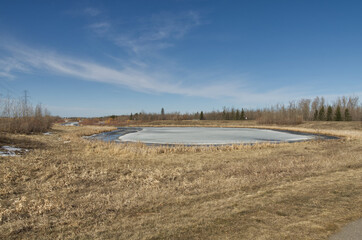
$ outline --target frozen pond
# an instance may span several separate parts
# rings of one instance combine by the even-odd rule
[[[193,127],[144,127],[142,128],[119,128],[118,130],[106,133],[99,134],[89,137],[95,139],[100,139],[105,141],[128,142],[141,142],[147,144],[173,144],[196,145],[214,145],[237,144],[246,144],[262,142],[292,142],[309,140],[314,139],[318,136],[315,135],[292,132],[249,128],[215,128]]]
[[[240,143],[272,142],[286,142],[299,141],[312,139],[315,137],[308,135],[303,135],[292,133],[261,129],[241,128],[217,128],[171,127],[164,127],[160,128],[152,127],[147,127],[139,131],[127,134],[119,137],[119,140],[123,142],[141,142],[149,144],[175,144],[198,145],[212,145]]]

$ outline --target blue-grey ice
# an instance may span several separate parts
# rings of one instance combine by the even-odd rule
[[[141,130],[136,132],[126,134],[119,137],[119,142],[140,142],[148,144],[174,144],[197,145],[212,145],[235,144],[255,143],[264,142],[290,142],[310,140],[316,137],[312,135],[295,133],[290,132],[261,129],[245,128],[215,128],[193,127],[145,127]]]

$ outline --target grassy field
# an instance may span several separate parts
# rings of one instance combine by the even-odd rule
[[[160,126],[214,126],[275,128],[338,135],[342,139],[278,144],[262,144],[250,146],[200,147],[150,147],[139,144],[121,145],[90,141],[80,138],[82,136],[113,129],[110,127],[72,127],[54,126],[51,135],[17,135],[3,134],[0,138],[0,145],[11,145],[29,149],[29,153],[16,157],[0,157],[0,239],[154,239],[325,239],[347,223],[362,217],[362,122],[308,122],[295,127],[261,126],[249,121],[179,121],[160,121],[147,125]]]

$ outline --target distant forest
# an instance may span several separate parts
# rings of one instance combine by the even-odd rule
[[[255,120],[261,124],[299,124],[305,121],[362,121],[362,104],[359,103],[359,97],[355,96],[346,97],[339,97],[331,103],[327,103],[324,97],[316,97],[313,99],[302,99],[298,101],[291,101],[288,105],[278,104],[268,108],[258,109],[236,108],[229,108],[225,107],[220,110],[208,112],[201,111],[193,113],[168,112],[162,107],[159,113],[151,113],[141,112],[118,116],[114,115],[101,118],[89,118],[83,120],[83,124],[96,124],[100,122],[104,124],[116,125],[128,122],[147,122],[161,120],[238,120],[242,121],[247,120]]]

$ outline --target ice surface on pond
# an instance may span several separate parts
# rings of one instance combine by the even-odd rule
[[[290,142],[308,140],[315,138],[313,135],[300,134],[296,133],[270,130],[263,129],[241,128],[212,128],[190,127],[165,127],[161,128],[155,127],[145,127],[140,131],[124,135],[119,137],[119,140],[123,142],[141,142],[149,144],[175,144],[198,145],[215,145],[222,144],[245,143],[270,142]]]

